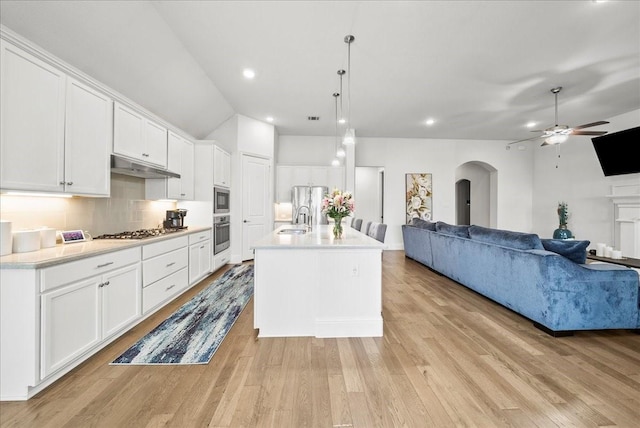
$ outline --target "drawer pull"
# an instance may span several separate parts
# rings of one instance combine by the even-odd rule
[[[170,290],[176,286],[176,284],[174,284],[172,285],[168,287],[167,287],[165,291],[169,291]]]
[[[101,288],[106,286],[110,284],[110,283],[111,282],[107,281],[103,283],[101,283],[97,286],[100,288]]]
[[[206,247],[204,245],[199,248],[202,249]]]
[[[114,264],[114,262],[108,262],[103,264],[97,265],[97,268],[101,268]]]
[[[167,263],[166,267],[170,267],[174,265],[175,263],[176,262],[172,262],[168,264]]]

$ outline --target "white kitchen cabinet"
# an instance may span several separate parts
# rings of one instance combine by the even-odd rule
[[[214,163],[213,159],[214,153],[214,141],[209,141],[201,140],[194,143],[194,168],[195,174],[198,178],[196,181],[194,178],[194,200],[203,202],[213,201],[214,171]]]
[[[203,232],[191,234],[189,238],[189,284],[192,285],[202,279],[212,271],[212,265],[213,261],[212,256],[211,235],[211,231],[209,230]]]
[[[125,156],[164,168],[167,168],[167,129],[145,117],[142,113],[136,111],[116,102],[114,105],[114,125],[113,152]]]
[[[100,277],[92,277],[42,295],[41,300],[42,344],[42,353],[41,378],[43,379],[81,355],[100,342],[99,291]]]
[[[5,189],[47,191],[60,192],[63,188],[60,184],[64,179],[64,135],[65,91],[66,77],[64,73],[32,55],[2,40],[0,44],[1,53],[0,62],[1,66],[0,81],[1,112],[0,119],[1,150],[0,187]]]
[[[168,151],[167,170],[180,174],[180,178],[145,179],[146,199],[161,199],[194,200],[194,147],[193,143],[170,131],[168,132]]]
[[[1,47],[2,56],[1,91],[1,150],[0,187],[4,189],[34,191],[57,192],[95,196],[108,196],[110,188],[110,169],[109,160],[112,126],[112,102],[110,98],[67,76],[63,72],[30,54],[2,40]]]
[[[231,161],[230,154],[225,151],[218,146],[214,146],[214,186],[230,187],[231,183]]]
[[[42,270],[41,295],[41,355],[40,378],[44,379],[72,362],[108,338],[132,324],[141,317],[141,277],[139,249],[132,249],[57,266]],[[101,274],[84,277],[88,272],[102,272]],[[120,265],[130,263],[124,267]]]
[[[67,78],[67,85],[65,125],[65,138],[64,191],[77,195],[110,196],[110,159],[113,123],[113,113],[112,100],[105,95],[73,79]]]
[[[213,270],[216,271],[230,262],[231,251],[227,249],[227,250],[221,252],[215,255],[214,254]]]
[[[276,172],[276,192],[277,202],[291,202],[291,188],[294,186],[326,186],[331,192],[335,187],[344,191],[345,175],[345,171],[344,167],[320,166],[296,166],[282,165],[277,167]]]
[[[161,305],[177,295],[188,286],[189,256],[188,246],[189,238],[185,235],[145,245],[142,249],[142,264],[143,292],[142,300],[143,314],[147,314],[153,310],[158,309]]]

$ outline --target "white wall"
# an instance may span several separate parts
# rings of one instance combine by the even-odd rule
[[[532,196],[531,188],[532,156],[530,152],[506,151],[504,142],[496,141],[462,140],[401,139],[395,138],[365,138],[359,137],[356,151],[356,166],[382,166],[385,171],[385,199],[384,203],[385,221],[388,226],[385,241],[390,249],[402,249],[401,225],[405,223],[405,173],[432,173],[433,195],[433,219],[455,224],[455,187],[457,167],[465,163],[475,161],[483,162],[495,168],[500,176],[497,188],[497,226],[505,229],[527,231],[531,229],[531,218]]]
[[[363,218],[363,225],[368,221],[382,222],[381,215],[380,186],[380,172],[381,168],[375,167],[355,167],[355,187],[354,200],[357,198],[355,207],[354,218]]]
[[[591,248],[595,248],[595,243],[602,242],[613,244],[613,203],[605,196],[611,194],[611,185],[632,184],[640,184],[640,174],[629,174],[617,176],[605,177],[602,171],[590,138],[586,136],[573,136],[566,143],[558,146],[560,157],[554,146],[540,147],[538,142],[532,149],[535,154],[533,190],[534,194],[533,217],[533,231],[543,237],[549,237],[558,226],[557,205],[560,200],[568,203],[570,215],[568,227],[578,239],[591,240]],[[613,132],[640,126],[640,109],[622,115],[607,119],[611,123],[597,128]]]
[[[242,261],[243,224],[242,220],[242,155],[245,154],[258,156],[271,160],[272,164],[271,171],[271,182],[273,183],[275,179],[273,164],[273,160],[276,148],[276,133],[273,125],[255,120],[241,115],[234,115],[206,138],[215,140],[217,145],[223,148],[231,154],[231,208],[229,214],[231,218],[231,262],[236,263]],[[273,225],[273,212],[269,209],[268,225]],[[273,200],[273,191],[269,198]]]
[[[385,221],[388,225],[386,241],[390,249],[402,249],[401,226],[404,222],[405,173],[433,173],[433,219],[455,223],[455,192],[456,168],[468,162],[482,162],[497,170],[490,177],[489,188],[495,187],[495,212],[490,211],[491,226],[504,229],[536,233],[547,239],[558,226],[557,203],[562,200],[568,202],[570,211],[569,227],[578,239],[588,239],[593,243],[600,242],[613,243],[613,207],[606,195],[610,194],[612,185],[640,183],[640,174],[604,177],[589,137],[574,136],[560,147],[560,158],[556,169],[557,156],[555,147],[540,147],[540,141],[524,143],[524,151],[515,146],[505,151],[507,141],[450,140],[383,138],[358,138],[355,151],[355,167],[373,166],[385,168]],[[333,137],[280,136],[277,164],[328,164],[330,157],[326,151],[333,149]],[[626,114],[607,119],[611,123],[601,128],[613,132],[640,125],[640,109]]]

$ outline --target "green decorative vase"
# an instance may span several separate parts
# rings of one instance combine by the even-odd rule
[[[566,225],[560,225],[560,227],[554,231],[553,236],[554,239],[569,239],[573,238],[572,232],[568,229],[567,229]]]

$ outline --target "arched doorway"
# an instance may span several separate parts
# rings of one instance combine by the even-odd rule
[[[478,161],[472,161],[460,165],[456,170],[456,195],[455,199],[456,203],[455,211],[457,224],[474,224],[487,227],[497,227],[497,170],[489,164]]]

